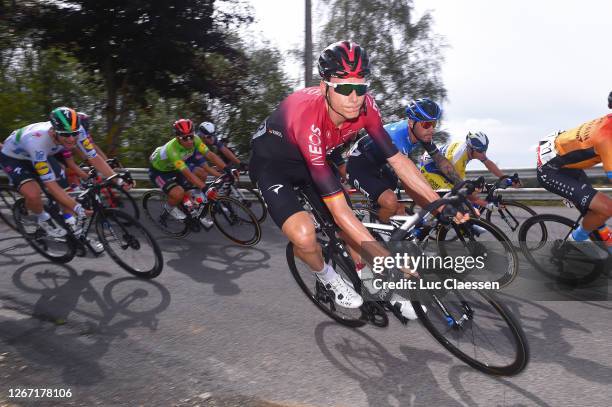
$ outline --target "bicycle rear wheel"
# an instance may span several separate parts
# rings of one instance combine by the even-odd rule
[[[523,254],[527,259],[538,271],[554,281],[569,284],[584,284],[597,280],[605,271],[605,262],[588,257],[570,244],[566,243],[565,239],[573,229],[576,221],[554,214],[539,214],[525,221],[519,231],[519,240]]]
[[[520,227],[526,220],[537,214],[534,210],[519,202],[513,201],[503,201],[504,208],[497,208],[492,211],[487,209],[486,218],[488,222],[492,223],[504,233],[512,243],[515,250],[520,250],[519,238],[518,235]]]
[[[48,235],[38,225],[36,217],[26,208],[24,198],[19,198],[13,207],[13,214],[17,229],[28,243],[40,254],[51,261],[61,263],[66,263],[72,260],[76,254],[77,248],[77,243],[70,232],[65,236],[60,238],[54,238]],[[53,215],[54,212],[46,204],[43,209],[51,214],[53,221],[58,225],[65,226],[63,219]]]
[[[258,243],[261,238],[261,228],[254,215],[250,210],[237,200],[224,196],[219,196],[214,201],[210,202],[207,208],[215,225],[224,236],[236,243],[245,246],[252,246]],[[205,215],[206,211],[202,211],[201,217]]]
[[[453,224],[448,227],[440,227],[437,234],[438,248],[442,257],[451,256],[456,258],[462,256],[480,257],[485,265],[484,269],[469,269],[466,266],[464,271],[456,271],[476,281],[494,281],[500,284],[500,288],[508,285],[516,278],[518,271],[518,256],[512,244],[500,229],[492,224],[481,219],[474,218],[465,224],[459,225]]]
[[[17,231],[17,227],[14,219],[12,210],[15,203],[17,199],[17,193],[15,189],[11,186],[0,186],[0,218],[12,229]]]
[[[146,228],[135,219],[129,215],[116,209],[103,209],[96,218],[95,225],[98,236],[106,251],[117,264],[133,275],[148,279],[156,277],[161,273],[163,266],[163,259],[161,251],[156,241]]]
[[[420,295],[419,301],[410,301],[421,322],[437,341],[455,356],[470,366],[488,375],[507,376],[516,375],[526,367],[529,359],[529,351],[526,337],[520,326],[509,311],[491,294],[474,290],[440,290]],[[422,304],[427,308],[426,313],[422,308]]]
[[[339,306],[335,304],[333,292],[329,292],[317,278],[308,266],[295,256],[292,243],[289,242],[286,249],[286,256],[290,271],[301,289],[312,302],[325,314],[332,319],[343,325],[351,327],[359,327],[367,324],[360,309],[350,309]],[[336,255],[332,255],[330,263],[337,273],[341,275],[346,281],[352,281],[348,275],[349,271],[345,262]]]
[[[165,205],[167,202],[167,195],[161,191],[157,190],[151,190],[142,195],[142,203],[146,217],[152,222],[163,232],[168,235],[179,238],[188,234],[189,230],[187,223],[183,221],[176,219],[165,209]]]

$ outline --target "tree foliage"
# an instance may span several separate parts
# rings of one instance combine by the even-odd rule
[[[320,33],[319,49],[322,49],[331,43],[345,39],[350,39],[362,45],[368,52],[373,69],[371,79],[372,91],[385,119],[391,121],[404,117],[404,109],[409,100],[420,97],[427,97],[440,102],[447,96],[441,79],[440,66],[443,59],[441,52],[444,45],[441,39],[432,32],[432,16],[428,12],[415,21],[413,17],[413,0],[325,0],[329,4],[330,16]]]
[[[66,1],[30,0],[10,13],[12,26],[31,39],[35,47],[60,49],[74,57],[91,71],[97,73],[105,89],[105,109],[107,141],[111,148],[119,145],[119,133],[128,125],[135,106],[146,106],[148,91],[153,90],[162,97],[188,97],[193,91],[202,91],[214,98],[235,100],[235,88],[229,85],[232,77],[242,71],[246,62],[242,53],[229,44],[223,26],[235,21],[248,22],[252,19],[247,12],[233,10],[234,15],[215,9],[215,0],[171,0],[163,1],[132,0],[128,2],[121,0],[72,0]],[[220,56],[228,60],[229,69],[225,71],[214,69],[211,61]]]

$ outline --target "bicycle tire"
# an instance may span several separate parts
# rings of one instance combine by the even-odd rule
[[[138,277],[149,279],[157,277],[161,272],[163,268],[163,257],[160,249],[155,239],[150,233],[139,221],[127,214],[117,209],[104,209],[96,216],[95,225],[97,234],[106,251],[115,262],[121,267],[130,273]],[[126,261],[126,249],[141,250],[142,246],[141,239],[145,239],[149,244],[153,252],[154,261],[151,267],[146,266],[142,269],[136,268],[134,262]],[[109,237],[120,240],[123,253],[117,252],[115,248],[111,243]],[[139,231],[140,236],[134,236],[133,232],[128,233],[128,229]],[[114,221],[117,223],[114,229],[110,221]],[[121,230],[121,236],[117,236],[117,229]],[[109,234],[105,233],[105,229],[109,231]],[[140,254],[139,258],[145,257]]]
[[[267,207],[260,193],[254,189],[248,187],[244,188],[248,193],[253,195],[257,199],[253,200],[243,199],[242,198],[238,199],[237,194],[234,194],[234,199],[237,199],[247,207],[255,216],[257,220],[260,225],[266,219],[267,215]]]
[[[18,231],[15,222],[12,211],[12,209],[17,199],[17,192],[15,188],[11,186],[0,186],[0,219],[6,223],[12,230]]]
[[[509,239],[516,250],[520,250],[521,248],[518,242],[518,232],[521,226],[525,221],[533,216],[537,215],[537,212],[526,205],[516,201],[503,201],[504,209],[496,209],[495,211],[487,210],[485,219],[489,222],[498,227]],[[521,215],[517,215],[521,210],[529,214],[529,216]]]
[[[74,258],[77,252],[77,243],[70,232],[66,235],[63,241],[57,239],[49,238],[47,243],[46,235],[36,226],[33,231],[26,229],[26,224],[25,217],[28,216],[28,211],[25,205],[25,198],[19,198],[13,207],[13,214],[17,229],[31,247],[44,257],[53,262],[60,263],[68,263]],[[55,212],[48,205],[44,205],[44,209],[50,214],[54,222],[59,225],[65,226],[63,219],[53,213]],[[58,249],[57,253],[50,250],[50,244]]]
[[[166,234],[173,237],[181,238],[187,235],[190,230],[187,223],[172,219],[170,215],[164,210],[162,206],[158,207],[158,204],[154,204],[154,201],[158,201],[159,205],[163,205],[167,200],[167,195],[163,192],[159,190],[152,190],[144,193],[142,199],[142,203],[145,215],[156,227]],[[176,231],[168,228],[168,221],[172,222],[177,225]]]
[[[332,306],[334,300],[327,297],[322,296],[320,290],[322,286],[316,279],[315,281],[314,293],[302,277],[296,263],[293,248],[293,244],[289,242],[286,248],[286,256],[288,265],[292,275],[303,293],[312,301],[314,305],[326,315],[335,321],[345,326],[354,328],[364,326],[366,322],[361,315],[357,318],[344,318],[331,310],[323,301],[324,300],[328,302]],[[344,262],[332,259],[332,264],[342,269],[345,276],[348,271]],[[315,280],[316,278],[313,274]]]
[[[556,245],[562,244],[561,239],[555,239],[551,240],[551,230],[543,222],[560,223],[562,230],[562,234],[566,235],[577,224],[574,220],[555,214],[540,214],[531,218],[524,222],[519,231],[519,241],[523,253],[526,258],[539,272],[556,281],[568,284],[585,284],[594,281],[604,272],[605,262],[600,262],[586,258],[583,254],[579,252],[574,255],[569,250],[560,250],[547,257],[548,260],[546,266],[537,261],[533,253],[540,249],[547,243],[551,245],[554,251]],[[599,265],[590,272],[581,276],[576,276],[570,277],[559,268],[572,260],[580,262],[583,261]],[[536,241],[528,239],[534,235],[529,233],[531,229],[539,223],[542,233],[542,237]],[[550,264],[554,264],[559,266],[554,272],[550,269]],[[529,243],[537,243],[537,247],[530,247]],[[570,265],[569,269],[574,270]]]
[[[117,209],[121,210],[137,220],[140,219],[140,211],[136,202],[130,193],[119,186],[114,184],[113,184],[101,189],[100,194],[103,203],[105,207]]]
[[[500,289],[510,284],[516,277],[518,273],[518,266],[519,262],[517,252],[507,236],[498,228],[494,225],[481,219],[474,218],[469,221],[469,225],[475,225],[485,229],[487,234],[494,237],[496,241],[500,243],[506,251],[506,256],[508,263],[502,277],[492,281],[494,281],[500,284]],[[444,241],[450,229],[446,227],[439,227],[436,236],[436,240],[439,242]],[[445,245],[438,245],[441,257],[445,257],[447,253]],[[478,251],[482,249],[483,245],[474,247],[474,251]],[[452,227],[463,227],[459,225],[455,225]],[[474,239],[477,244],[479,239]],[[470,237],[474,237],[473,232]],[[474,258],[474,253],[471,253]],[[453,239],[454,241],[458,239]]]
[[[228,239],[242,246],[252,246],[258,243],[261,238],[261,228],[254,214],[238,200],[224,196],[219,196],[213,201],[209,203],[207,208],[202,213],[200,217],[205,216],[206,213],[209,213],[217,229]],[[253,230],[252,236],[248,236],[247,240],[235,236],[235,233],[231,233],[230,228],[237,225],[246,225],[250,230],[251,226]]]
[[[432,320],[433,309],[429,309],[426,313],[422,308],[420,301],[410,301],[413,307],[422,324],[439,343],[460,360],[472,367],[486,374],[498,376],[511,376],[520,373],[526,366],[529,360],[529,347],[523,330],[510,312],[504,305],[497,301],[494,295],[475,290],[470,291],[481,297],[491,306],[493,311],[501,318],[494,325],[496,329],[501,321],[504,325],[499,331],[507,332],[503,329],[508,328],[514,342],[514,348],[515,354],[512,359],[511,363],[504,365],[492,365],[468,354],[455,345],[459,342],[455,339],[452,341],[444,335],[452,331],[456,333],[458,329],[463,329],[463,326],[459,327],[455,326],[445,332],[441,332]],[[449,325],[448,320],[442,322],[441,326]],[[476,312],[470,319],[471,322],[476,316]],[[448,299],[443,304],[448,307]],[[479,352],[484,355],[482,347]],[[474,339],[474,331],[470,337]]]

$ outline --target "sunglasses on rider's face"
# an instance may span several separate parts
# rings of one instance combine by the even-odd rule
[[[77,137],[79,134],[78,130],[77,132],[56,132],[57,135],[66,138],[73,137]]]
[[[326,84],[334,89],[336,93],[346,96],[349,96],[354,90],[357,96],[363,96],[367,91],[370,83],[336,83],[325,81]]]
[[[424,129],[428,129],[431,127],[435,128],[437,124],[437,121],[422,121],[418,123],[420,123],[422,128]]]
[[[182,141],[189,141],[194,139],[194,135],[192,134],[188,135],[180,136],[177,137]]]

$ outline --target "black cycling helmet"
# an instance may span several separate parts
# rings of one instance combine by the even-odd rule
[[[611,91],[608,96],[608,106],[611,110],[612,108],[612,91]]]
[[[409,119],[415,122],[428,121],[437,121],[441,116],[442,111],[438,104],[427,98],[422,98],[411,101],[406,109],[406,113]]]
[[[61,133],[74,133],[78,132],[80,125],[79,118],[77,113],[74,109],[66,107],[58,107],[51,112],[49,117],[52,126],[56,132]]]
[[[370,70],[369,59],[366,51],[356,43],[348,41],[342,41],[331,44],[319,55],[318,65],[319,74],[324,80],[328,80],[332,77],[345,78],[363,78],[370,74]]]

